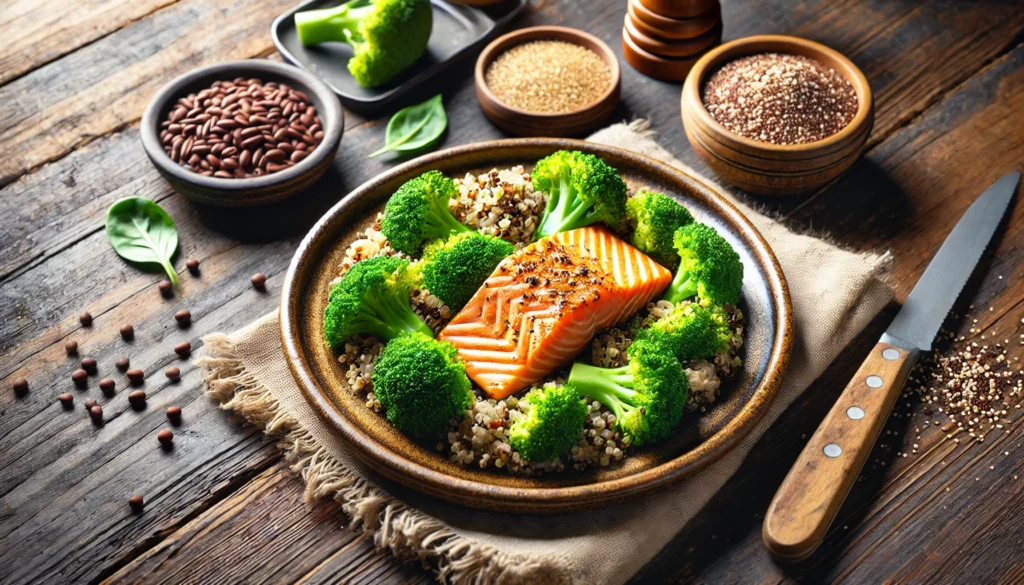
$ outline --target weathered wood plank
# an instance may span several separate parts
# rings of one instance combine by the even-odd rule
[[[323,500],[309,509],[294,503],[302,501],[302,484],[292,473],[281,467],[265,471],[231,496],[197,517],[158,545],[108,578],[105,583],[138,583],[174,585],[180,583],[247,583],[253,585],[285,582],[312,583],[350,581],[357,576],[373,575],[373,583],[432,582],[422,571],[396,563],[384,554],[375,551],[371,542],[349,527],[337,504]],[[210,558],[231,559],[231,562],[210,563]],[[320,580],[324,575],[331,575],[327,581]]]
[[[69,53],[176,1],[172,0],[136,0],[128,3],[115,0],[83,0],[76,2],[57,0],[10,0],[0,7],[0,22],[4,23],[5,31],[4,42],[0,49],[0,85]]]

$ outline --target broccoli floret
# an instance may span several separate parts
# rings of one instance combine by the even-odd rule
[[[449,237],[447,240],[439,240],[426,246],[420,268],[423,282],[427,289],[454,311],[460,310],[478,290],[483,283],[492,273],[499,262],[511,254],[515,249],[512,244],[501,239],[473,232],[464,232]]]
[[[526,416],[512,423],[509,435],[510,444],[525,460],[538,462],[550,461],[569,451],[577,442],[580,433],[583,429],[588,410],[586,405],[575,389],[569,386],[557,386],[553,384],[548,384],[541,388],[533,389],[522,398],[520,403],[525,401],[530,407]]]
[[[662,297],[666,300],[675,303],[697,295],[702,303],[711,303],[720,304],[737,302],[742,286],[743,266],[738,255],[727,241],[723,238],[711,227],[704,224],[694,223],[681,228],[674,233],[674,244],[680,258],[680,264],[673,280]]]
[[[680,361],[708,358],[728,350],[728,344],[732,333],[723,309],[717,306],[707,307],[690,303],[676,305],[668,314],[638,331],[637,340],[656,342],[669,348]]]
[[[694,218],[685,207],[670,197],[660,193],[641,190],[626,201],[627,214],[634,229],[631,241],[633,245],[667,268],[673,270],[678,266],[679,256],[673,245],[674,234],[679,228],[694,223]]]
[[[415,437],[428,437],[440,434],[450,419],[460,416],[473,405],[475,398],[463,364],[457,357],[457,349],[450,344],[419,333],[407,333],[398,336],[388,343],[375,363],[372,378],[375,397],[380,401],[387,419],[398,429]]]
[[[679,361],[668,347],[656,342],[637,340],[629,348],[629,364],[615,368],[602,368],[582,363],[573,364],[566,385],[574,388],[578,396],[586,396],[603,404],[615,413],[617,426],[631,444],[639,446],[653,443],[668,437],[681,419],[689,390],[688,379]]]
[[[324,331],[327,342],[334,348],[341,346],[350,336],[357,334],[370,334],[389,341],[404,332],[421,332],[433,337],[432,331],[413,311],[410,304],[410,293],[413,283],[408,271],[409,261],[396,257],[378,256],[357,262],[330,291],[328,304],[324,316]]]
[[[439,171],[434,170],[423,174],[403,184],[387,203],[381,223],[381,231],[395,249],[408,254],[415,254],[426,239],[446,238],[452,233],[466,232],[472,230],[455,219],[448,207],[449,200],[458,196],[458,189],[452,179],[446,177]]]
[[[300,41],[306,46],[333,41],[346,42],[353,47],[354,55],[348,62],[348,69],[359,84],[365,87],[375,87],[384,84],[418,60],[425,52],[432,28],[432,11],[430,0],[352,0],[337,7],[300,12],[295,15],[295,22]]]
[[[536,239],[602,222],[616,230],[622,227],[625,217],[626,195],[626,184],[615,169],[596,156],[576,151],[558,151],[537,162],[531,176],[534,189],[547,193],[548,199],[543,217],[536,231]]]

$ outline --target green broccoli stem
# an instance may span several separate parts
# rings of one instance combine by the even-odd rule
[[[352,43],[352,36],[357,35],[360,21],[377,8],[368,0],[351,0],[341,5],[333,8],[313,10],[296,13],[294,18],[297,31],[301,42],[305,46],[335,41]]]
[[[544,216],[536,232],[536,239],[551,236],[564,230],[564,225],[567,217],[577,210],[572,205],[578,201],[577,193],[570,183],[562,176],[560,180],[558,191],[554,193],[549,193],[549,199]]]
[[[581,397],[585,395],[603,404],[612,410],[617,418],[621,419],[627,412],[635,409],[633,402],[637,395],[636,391],[631,388],[634,380],[634,375],[629,365],[615,368],[603,368],[579,362],[573,365],[567,383],[576,388]]]
[[[386,294],[369,298],[366,304],[367,315],[378,323],[379,330],[375,333],[386,341],[393,339],[401,334],[411,332],[419,332],[433,338],[435,334],[420,317],[413,311],[409,302],[403,302],[397,294]]]
[[[426,218],[425,232],[428,238],[444,238],[453,233],[458,233],[472,231],[472,229],[458,221],[451,213],[448,207],[448,198],[438,198],[431,201],[431,206]]]
[[[689,271],[685,270],[680,266],[662,298],[664,300],[674,303],[680,302],[695,295],[697,291],[695,283],[689,276]]]

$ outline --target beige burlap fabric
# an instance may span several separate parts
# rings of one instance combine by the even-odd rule
[[[429,559],[444,580],[459,584],[552,583],[618,584],[627,580],[671,540],[737,469],[758,438],[891,298],[891,290],[878,278],[886,257],[846,252],[815,238],[792,233],[778,223],[740,204],[740,209],[751,219],[777,254],[790,286],[796,326],[795,347],[783,385],[768,415],[746,439],[716,464],[677,486],[632,503],[590,513],[543,517],[514,516],[466,509],[415,494],[373,476],[356,461],[304,401],[289,372],[280,344],[277,314],[268,315],[233,335],[215,334],[206,338],[206,355],[199,361],[205,370],[210,395],[278,440],[307,486],[307,500],[332,497],[381,546],[404,558]],[[615,125],[594,135],[591,140],[637,151],[690,171],[654,142],[643,124]]]

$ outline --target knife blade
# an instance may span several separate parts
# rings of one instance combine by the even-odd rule
[[[930,351],[931,343],[945,318],[974,269],[1009,205],[1021,176],[1020,172],[1013,172],[1005,175],[988,188],[967,210],[943,243],[910,294],[886,332],[891,337],[913,345],[923,351]]]
[[[931,343],[982,255],[1010,204],[1021,176],[1018,171],[1004,176],[991,186],[969,207],[942,244],[897,315],[806,445],[776,494],[765,516],[762,533],[764,543],[772,555],[783,561],[799,561],[811,555],[820,543],[863,466],[911,371],[921,353],[931,349]]]

